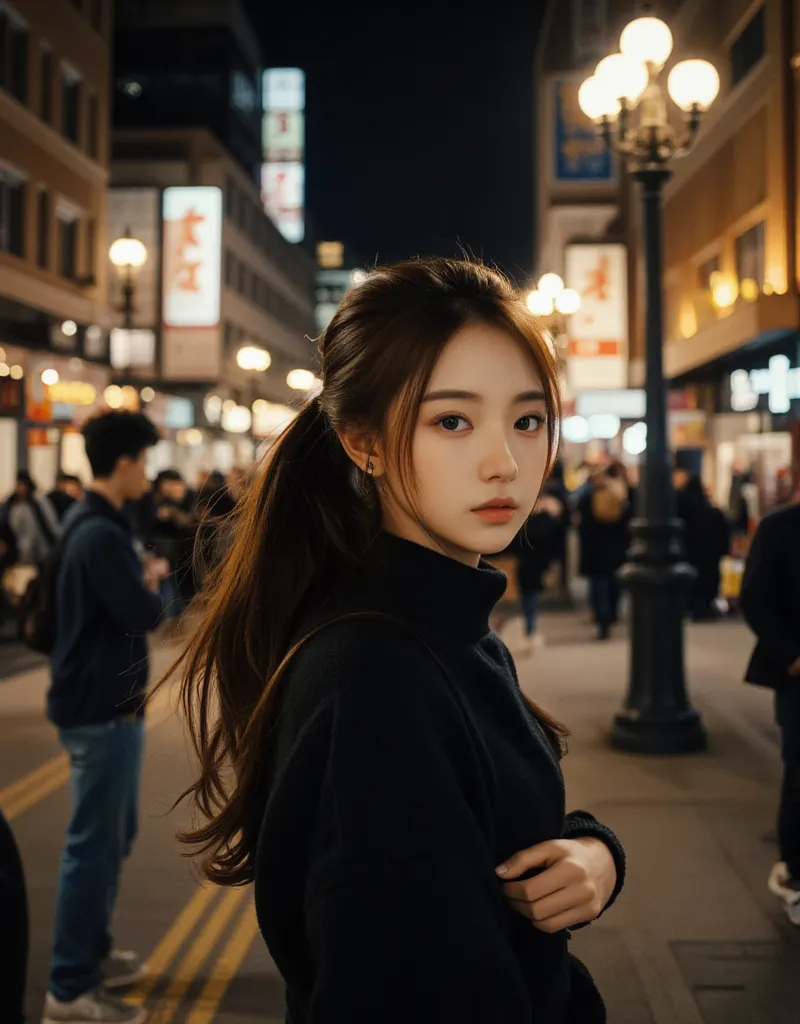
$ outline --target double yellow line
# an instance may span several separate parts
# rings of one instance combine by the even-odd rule
[[[221,889],[205,884],[200,886],[183,909],[148,959],[149,973],[131,992],[126,1000],[132,1006],[142,1006],[166,974],[213,902],[214,908],[185,951],[170,977],[164,994],[159,996],[147,1024],[169,1024],[182,1007],[186,994],[219,944],[231,921],[245,902],[244,907],[221,951],[209,970],[205,983],[183,1019],[184,1024],[211,1024],[222,1000],[258,933],[258,928],[253,901],[247,890],[240,888],[228,890],[218,899]]]
[[[67,754],[59,754],[32,771],[0,790],[0,807],[8,821],[12,821],[47,797],[67,783],[70,773],[69,760]],[[146,719],[146,727],[148,731],[163,723],[172,714],[168,694],[163,690],[155,700]]]

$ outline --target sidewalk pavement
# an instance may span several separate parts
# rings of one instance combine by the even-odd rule
[[[604,645],[592,640],[592,630],[575,615],[552,615],[543,621],[548,647],[527,659],[517,658],[522,688],[572,729],[570,752],[564,761],[569,809],[587,808],[616,830],[628,851],[628,886],[609,916],[574,935],[573,950],[589,964],[608,1003],[610,1024],[798,1024],[800,1020],[800,934],[790,926],[765,884],[777,854],[776,847],[761,838],[774,827],[780,772],[777,731],[773,723],[771,693],[743,685],[741,680],[752,640],[746,628],[735,621],[688,627],[688,685],[709,732],[708,753],[673,758],[626,755],[611,750],[607,737],[612,717],[622,703],[627,677],[627,645],[621,638]],[[513,651],[519,642],[519,626],[513,623],[503,634]]]

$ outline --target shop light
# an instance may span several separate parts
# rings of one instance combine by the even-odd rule
[[[640,422],[632,425],[623,432],[622,440],[623,450],[628,454],[634,456],[640,455],[646,450],[647,444],[647,427],[645,423]]]
[[[556,297],[555,302],[556,311],[560,314],[566,316],[571,316],[575,314],[580,310],[581,304],[581,296],[576,290],[567,288],[562,290]]]
[[[5,362],[6,358],[6,354],[4,349],[0,346],[0,362]]]
[[[178,444],[183,447],[197,448],[202,446],[204,439],[202,431],[196,428],[189,428],[187,429],[179,430],[176,435],[176,439]]]
[[[42,383],[47,386],[51,386],[57,384],[60,378],[58,371],[53,368],[48,368],[41,372]]]
[[[590,434],[587,420],[581,416],[571,416],[564,419],[562,425],[561,434],[566,441],[574,443],[586,443],[590,438]]]
[[[142,402],[147,403],[152,402],[155,398],[156,394],[155,390],[151,387],[148,386],[143,388],[140,393],[140,397]]]
[[[19,380],[23,379],[24,373],[23,368],[20,364],[15,364],[10,367],[10,375],[12,379]]]
[[[258,372],[265,372],[271,364],[271,356],[266,350],[257,346],[247,345],[239,349],[237,353],[237,363],[240,368],[247,371]]]
[[[740,286],[740,296],[747,302],[753,302],[758,298],[759,292],[759,287],[757,282],[751,278],[742,279]]]
[[[110,385],[105,390],[103,396],[104,400],[110,409],[118,409],[122,408],[123,402],[123,398],[122,389],[117,385]]]
[[[9,376],[10,372],[10,368],[6,362],[0,362],[0,377],[5,377]]]
[[[318,382],[316,377],[311,371],[304,369],[296,369],[291,371],[287,376],[287,385],[294,390],[303,391],[309,391],[313,389]]]
[[[245,406],[239,405],[233,402],[233,407],[226,411],[223,406],[222,427],[225,431],[232,433],[245,433],[250,429],[252,422],[252,417],[251,410]]]
[[[77,324],[72,320],[65,320],[61,326],[62,333],[67,337],[74,337],[77,333]]]
[[[593,438],[604,440],[610,440],[616,437],[619,432],[621,424],[619,416],[608,414],[596,414],[588,418],[587,422],[590,435]]]
[[[526,304],[529,311],[532,315],[544,317],[553,315],[554,310],[554,298],[543,293],[537,289],[533,289],[526,297]]]

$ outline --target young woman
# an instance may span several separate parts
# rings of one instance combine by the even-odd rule
[[[565,730],[521,693],[513,662],[487,622],[506,580],[480,556],[505,550],[534,507],[557,444],[558,397],[555,368],[534,322],[504,277],[469,262],[430,259],[379,269],[348,294],[320,341],[322,388],[283,434],[245,498],[232,549],[209,584],[204,620],[182,659],[184,704],[202,769],[190,793],[204,821],[182,838],[199,850],[206,876],[222,885],[254,882],[261,932],[286,985],[290,1024],[442,1024],[548,1024],[605,1021],[603,1003],[584,967],[568,954],[569,929],[591,921],[613,902],[623,883],[624,855],[614,835],[585,812],[566,815],[559,758]]]

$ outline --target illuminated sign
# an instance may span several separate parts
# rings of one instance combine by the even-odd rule
[[[627,383],[628,306],[627,283],[627,251],[623,244],[570,244],[565,249],[565,278],[567,286],[577,291],[581,298],[580,310],[569,318],[569,352],[568,369],[570,385],[574,391],[602,388],[624,389]]]
[[[174,328],[215,326],[220,322],[222,226],[222,190],[217,187],[172,187],[164,189],[162,210],[163,222],[163,321],[165,326]]]
[[[301,241],[305,235],[304,216],[304,143],[305,73],[296,67],[265,70],[262,84],[264,115],[263,127],[262,202],[263,208],[285,238],[294,243]]]
[[[615,169],[612,153],[581,109],[578,100],[579,78],[553,80],[553,116],[554,120],[553,179],[556,185],[609,185],[615,182]]]
[[[97,390],[90,382],[61,380],[46,387],[46,393],[49,401],[54,404],[85,406],[92,406],[97,400]]]
[[[792,369],[790,359],[783,355],[776,355],[770,359],[768,368],[750,371],[736,370],[730,375],[731,409],[737,412],[751,411],[757,408],[760,396],[767,395],[770,412],[777,415],[789,413],[792,400],[800,400],[800,367]]]

